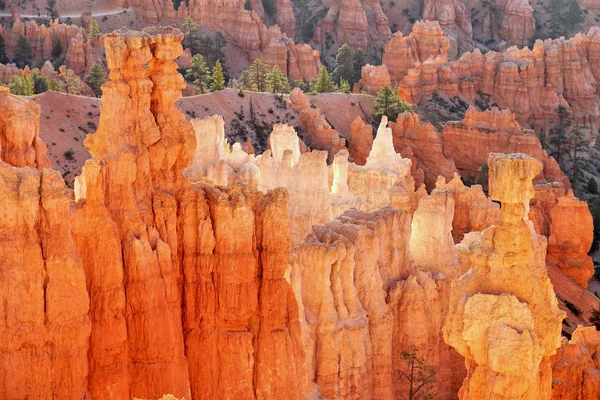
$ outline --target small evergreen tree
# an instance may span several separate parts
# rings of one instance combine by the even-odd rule
[[[211,61],[211,58],[215,55],[213,41],[211,37],[205,34],[201,34],[198,39],[198,47],[197,51],[204,56],[207,61]]]
[[[318,74],[317,79],[314,86],[314,90],[319,93],[330,92],[334,92],[336,88],[334,84],[331,79],[330,75],[325,66],[322,66]]]
[[[71,70],[67,69],[62,76],[65,82],[65,88],[67,93],[75,95],[82,95],[85,91],[86,88],[85,85],[79,77]]]
[[[21,34],[18,39],[14,55],[13,61],[19,68],[23,68],[27,65],[31,63],[32,55],[33,57],[32,49],[31,45],[28,39],[22,34]]]
[[[215,91],[219,91],[225,89],[225,80],[221,63],[217,60],[213,68],[212,73],[212,82],[210,86],[210,90],[214,92]]]
[[[20,76],[13,76],[10,80],[8,86],[12,94],[20,95],[25,96],[33,96],[35,93],[34,80],[31,74]]]
[[[8,58],[6,54],[6,46],[4,38],[1,34],[0,37],[0,64],[6,64],[9,62]]]
[[[561,7],[564,0],[551,0],[548,6],[549,16],[550,16],[549,23],[549,33],[553,38],[557,38],[561,36],[564,32],[563,28]]]
[[[339,84],[343,78],[345,80],[348,82],[352,80],[354,72],[353,59],[353,55],[352,51],[348,45],[344,44],[339,48],[336,57],[336,67],[333,73],[335,79]]]
[[[594,177],[590,177],[589,182],[588,180],[587,190],[592,194],[598,194],[598,185],[595,178]]]
[[[580,24],[583,20],[583,12],[579,4],[578,0],[569,0],[569,2],[566,17],[571,26],[571,30],[575,30],[576,26]]]
[[[556,161],[563,167],[563,151],[567,144],[567,133],[572,123],[571,117],[565,106],[561,105],[557,108],[556,112],[558,116],[558,121],[553,128],[551,128],[549,132],[550,134],[549,143],[554,148]]]
[[[570,149],[570,153],[572,165],[572,184],[574,190],[578,185],[579,165],[582,153],[589,145],[585,139],[583,135],[578,126],[571,131],[569,140],[568,145]]]
[[[353,68],[352,79],[347,80],[352,87],[356,83],[361,79],[362,67],[367,64],[367,58],[365,54],[361,48],[358,48],[354,53],[352,57],[352,62]]]
[[[42,93],[48,91],[49,86],[48,83],[48,78],[36,70],[34,70],[31,74],[34,84],[34,93],[37,94]]]
[[[56,36],[53,41],[52,54],[53,59],[58,59],[62,56],[63,48],[60,39]]]
[[[47,0],[47,4],[46,9],[48,15],[52,20],[57,19],[59,18],[59,14],[56,8],[56,4],[57,0]]]
[[[95,62],[91,67],[89,72],[85,78],[85,81],[92,90],[98,98],[102,93],[101,87],[106,81],[106,75],[104,71],[100,65]]]
[[[209,91],[210,83],[210,71],[207,63],[204,57],[200,54],[195,54],[192,58],[191,68],[186,71],[186,78],[192,80],[194,86],[197,94],[204,94]]]
[[[198,26],[192,18],[188,16],[185,20],[183,25],[186,30],[185,39],[184,43],[185,43],[188,49],[189,47],[192,53],[197,52],[197,34]]]
[[[215,56],[217,60],[225,60],[225,56],[224,49],[227,43],[226,39],[221,32],[217,32],[215,35],[214,40],[214,50]]]
[[[351,93],[351,89],[349,84],[346,80],[342,78],[340,81],[339,92],[348,94]]]
[[[252,83],[252,87],[259,92],[263,92],[267,90],[267,85],[266,78],[269,71],[268,67],[260,58],[256,58],[252,64],[249,69],[250,77]]]
[[[267,72],[266,80],[268,91],[275,94],[280,93],[289,93],[289,83],[287,78],[281,71],[278,66],[275,66],[268,74]]]
[[[377,116],[379,117],[383,115],[387,116],[390,121],[395,121],[399,113],[408,112],[413,112],[413,107],[404,101],[399,99],[395,91],[391,90],[388,86],[385,86],[377,92],[377,96],[374,101]]]
[[[92,18],[90,24],[88,36],[89,39],[97,39],[101,34],[100,28],[98,24],[94,18]]]
[[[412,345],[410,351],[402,351],[401,356],[406,368],[396,370],[396,373],[400,375],[402,379],[408,383],[408,392],[401,398],[408,400],[431,400],[435,399],[435,394],[431,393],[434,386],[437,381],[437,372],[433,367],[426,365],[426,360],[418,355],[416,347]]]

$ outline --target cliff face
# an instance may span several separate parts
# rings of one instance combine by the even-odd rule
[[[313,41],[322,45],[324,43],[327,36],[331,36],[335,42],[340,45],[345,43],[354,50],[361,48],[366,51],[368,45],[382,44],[391,37],[391,31],[388,25],[388,19],[382,8],[379,0],[333,0],[321,24],[316,29],[313,37]]]
[[[600,34],[598,28],[593,28],[586,34],[579,34],[568,40],[563,39],[536,41],[533,49],[512,47],[502,53],[489,52],[484,56],[478,49],[471,53],[464,53],[458,60],[447,62],[441,43],[447,42],[439,27],[435,39],[427,35],[427,48],[431,50],[422,55],[423,38],[419,44],[419,35],[424,29],[417,23],[409,36],[395,35],[386,46],[383,62],[388,68],[392,83],[398,82],[398,92],[401,97],[413,103],[419,103],[425,96],[437,91],[445,93],[451,97],[459,95],[473,103],[478,98],[502,109],[508,109],[515,113],[517,121],[522,124],[528,124],[535,129],[548,128],[558,119],[556,110],[559,105],[566,106],[578,123],[590,127],[584,134],[592,143],[598,135],[599,104],[597,63]]]
[[[402,80],[408,73],[410,69],[430,58],[439,60],[438,62],[447,62],[448,50],[450,46],[450,41],[444,34],[438,22],[426,21],[418,21],[413,27],[412,31],[409,36],[404,36],[401,32],[397,32],[385,46],[385,52],[382,61],[388,68],[392,82],[397,82]]]
[[[41,170],[45,168],[50,168],[50,161],[47,156],[47,149],[46,144],[39,138],[39,122],[41,110],[39,105],[25,97],[12,95],[0,91],[0,160],[16,167],[29,167]]]
[[[580,325],[572,336],[570,341],[563,339],[562,345],[556,355],[552,357],[552,374],[553,378],[552,395],[552,400],[564,400],[571,399],[594,400],[600,392],[600,333],[592,327],[585,328]]]
[[[79,75],[87,71],[95,61],[91,52],[92,42],[87,40],[87,34],[84,28],[75,25],[59,24],[58,20],[51,21],[49,27],[45,25],[38,25],[34,20],[24,21],[17,17],[10,31],[0,25],[0,34],[4,37],[6,45],[6,53],[9,58],[13,57],[20,35],[24,35],[28,40],[31,45],[32,49],[33,60],[48,60],[53,58],[53,48],[55,42],[60,42],[63,51],[61,55],[65,57],[65,65]]]
[[[550,358],[560,346],[560,333],[564,312],[560,311],[544,264],[546,241],[536,234],[526,212],[530,200],[534,194],[532,180],[543,168],[537,160],[521,154],[507,155],[491,154],[488,163],[490,170],[490,197],[502,203],[502,223],[479,233],[469,233],[458,247],[463,270],[470,269],[469,273],[454,281],[450,301],[450,310],[443,329],[445,341],[465,357],[468,374],[459,393],[461,399],[493,398],[499,394],[509,399],[550,399],[552,386],[551,363]]]

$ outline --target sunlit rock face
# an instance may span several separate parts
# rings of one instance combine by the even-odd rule
[[[570,341],[563,337],[562,346],[552,358],[552,375],[553,379],[552,390],[552,400],[578,399],[587,400],[595,400],[600,392],[600,332],[593,327],[585,327],[579,326],[573,334]]]
[[[488,161],[490,172],[490,197],[502,203],[502,222],[484,231],[469,233],[457,247],[463,268],[467,273],[453,282],[449,312],[443,329],[445,341],[465,357],[468,374],[459,393],[460,399],[490,399],[500,395],[510,399],[551,399],[552,378],[550,358],[560,346],[560,333],[564,312],[560,311],[545,268],[546,240],[535,233],[533,225],[527,218],[529,203],[534,194],[532,180],[543,168],[537,160],[522,154],[503,155],[491,154]]]
[[[16,167],[31,167],[40,170],[46,168],[50,168],[50,161],[47,156],[47,149],[46,144],[39,138],[39,121],[41,110],[39,105],[25,97],[12,95],[6,92],[0,91],[0,159],[6,163]]]
[[[562,105],[573,115],[577,123],[587,127],[582,132],[592,145],[598,136],[598,123],[600,116],[600,101],[597,88],[600,77],[598,66],[600,44],[600,28],[594,26],[585,34],[580,33],[567,40],[563,38],[536,42],[531,48],[510,47],[503,52],[489,51],[484,56],[479,49],[462,54],[459,59],[448,61],[447,39],[436,22],[418,23],[408,37],[398,33],[386,44],[383,63],[387,66],[392,84],[398,84],[398,95],[411,103],[417,103],[437,91],[452,97],[460,95],[472,102],[479,98],[485,99],[488,103],[513,112],[517,121],[538,131],[543,127],[547,132],[558,119],[557,108]]]

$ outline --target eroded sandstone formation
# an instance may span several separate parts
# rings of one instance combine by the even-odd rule
[[[316,108],[312,107],[309,99],[299,88],[295,88],[290,95],[291,107],[300,115],[300,120],[306,128],[306,133],[305,137],[306,143],[311,149],[323,150],[328,152],[328,158],[331,163],[333,156],[340,150],[345,148],[345,141],[334,128],[333,129],[322,113]]]
[[[31,167],[35,169],[41,170],[45,168],[50,168],[51,164],[47,156],[47,149],[46,144],[39,138],[39,122],[41,111],[40,106],[31,100],[24,97],[12,95],[8,93],[0,92],[0,160],[16,167]]]
[[[596,400],[600,391],[600,332],[593,327],[585,327],[579,326],[573,334],[571,340],[563,339],[562,345],[556,355],[552,357],[552,400],[578,399],[585,400]]]
[[[449,312],[443,329],[445,341],[465,357],[468,374],[459,393],[460,399],[487,399],[502,396],[507,399],[551,399],[552,389],[551,357],[560,346],[561,325],[565,314],[558,309],[557,301],[545,268],[546,240],[536,234],[532,224],[527,218],[529,203],[534,194],[532,180],[542,169],[540,162],[523,154],[502,155],[492,153],[489,158],[491,198],[502,203],[502,222],[483,231],[468,234],[458,247],[463,270],[469,272],[453,282]]]
[[[373,45],[375,40],[382,42],[390,39],[391,35],[391,31],[388,25],[388,19],[382,8],[379,0],[334,0],[327,12],[324,19],[315,31],[313,38],[314,42],[323,44],[328,35],[340,44],[346,44],[355,50],[359,48],[366,50],[368,45]]]
[[[38,25],[34,20],[24,21],[17,17],[10,31],[0,25],[0,35],[3,36],[6,44],[6,53],[9,58],[13,57],[19,37],[23,35],[27,38],[32,48],[33,60],[48,60],[53,58],[54,43],[59,42],[63,51],[60,56],[65,56],[65,64],[69,69],[73,69],[76,74],[82,74],[88,70],[95,61],[92,52],[92,42],[88,40],[87,34],[84,28],[79,27],[75,25],[59,24],[58,20],[51,21],[49,27],[45,25]]]
[[[447,48],[447,41],[437,24],[429,25],[417,23],[409,36],[395,35],[386,46],[383,62],[388,67],[392,83],[398,82],[398,94],[411,103],[418,103],[426,96],[436,91],[442,92],[451,97],[460,96],[473,104],[478,99],[503,109],[508,109],[515,113],[517,121],[538,130],[544,127],[547,131],[558,118],[556,111],[559,105],[565,106],[574,117],[577,123],[587,127],[581,130],[592,143],[598,134],[598,120],[600,116],[600,101],[598,95],[598,54],[600,47],[600,28],[594,27],[586,34],[579,34],[568,40],[563,39],[536,41],[532,49],[511,47],[502,53],[490,52],[484,55],[478,50],[464,54],[457,60],[449,62],[445,59]],[[425,27],[438,31],[437,36],[418,37]],[[429,50],[423,55],[419,55],[424,42]]]
[[[385,51],[382,62],[388,68],[390,76],[392,82],[399,82],[406,76],[410,69],[424,62],[430,58],[440,60],[437,62],[446,62],[450,45],[450,41],[443,33],[442,29],[437,21],[418,21],[413,27],[412,32],[406,37],[400,32],[395,33],[385,46]]]

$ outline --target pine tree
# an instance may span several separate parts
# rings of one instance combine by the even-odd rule
[[[549,21],[549,33],[553,38],[557,38],[561,36],[564,32],[563,28],[561,7],[564,0],[551,0],[548,6],[550,18]]]
[[[572,123],[571,117],[568,111],[564,106],[560,105],[556,111],[559,119],[553,128],[550,129],[549,134],[550,137],[548,141],[555,151],[554,154],[559,165],[563,166],[563,151],[567,145],[567,133]]]
[[[278,66],[275,66],[268,74],[267,72],[266,80],[268,91],[272,93],[289,93],[289,83],[287,78],[281,71]]]
[[[340,83],[342,79],[349,81],[353,78],[354,71],[353,60],[353,55],[352,51],[348,45],[344,44],[339,48],[336,57],[336,67],[333,74],[337,82]]]
[[[388,86],[384,86],[377,94],[377,96],[374,101],[377,116],[381,116],[383,115],[387,116],[390,121],[395,121],[399,113],[408,112],[413,112],[413,107],[404,101],[399,99],[395,91],[391,90]]]
[[[569,154],[571,159],[572,165],[572,175],[571,179],[573,188],[574,189],[578,188],[579,179],[578,178],[579,170],[579,166],[582,153],[585,149],[589,147],[589,143],[585,139],[583,134],[577,125],[572,131],[571,129],[570,137],[568,143],[570,150]]]
[[[437,381],[437,372],[433,367],[426,365],[426,360],[418,355],[416,347],[412,345],[410,351],[403,351],[400,353],[406,367],[405,369],[399,369],[396,371],[401,376],[402,380],[406,380],[408,388],[408,393],[401,398],[408,400],[432,400],[436,397],[432,392]]]
[[[56,60],[57,59],[59,59],[62,54],[63,50],[61,42],[59,38],[55,37],[53,41],[52,54],[52,58]]]
[[[188,16],[185,20],[183,25],[186,30],[185,41],[188,49],[189,47],[192,53],[197,52],[197,40],[196,33],[197,35],[198,26],[192,18]]]
[[[22,34],[18,38],[17,44],[14,55],[13,61],[19,68],[23,68],[31,62],[32,55],[32,48],[30,43],[28,39]]]
[[[339,92],[348,94],[351,93],[351,89],[349,84],[346,80],[342,78],[340,81]]]
[[[190,79],[192,80],[197,94],[203,94],[207,93],[210,86],[210,71],[208,67],[207,63],[204,57],[200,54],[195,54],[192,58],[191,68],[186,71],[186,78]]]
[[[214,46],[212,38],[206,34],[202,34],[198,39],[198,52],[204,56],[207,61],[211,60],[214,55]]]
[[[0,64],[6,64],[9,62],[8,58],[6,54],[6,46],[4,38],[1,34],[0,37]]]
[[[214,40],[214,51],[216,59],[221,60],[225,60],[225,57],[224,48],[228,42],[221,32],[217,32],[215,35]]]
[[[101,36],[101,32],[99,26],[95,19],[92,18],[90,24],[88,36],[89,39],[96,39]]]
[[[575,30],[576,26],[582,22],[583,18],[583,12],[579,4],[578,0],[569,0],[569,2],[566,16],[568,21],[571,25],[571,30]]]
[[[33,96],[35,93],[34,80],[31,74],[20,76],[13,76],[9,82],[8,86],[12,94],[20,95],[25,96]]]
[[[34,70],[31,74],[34,84],[34,93],[37,94],[42,93],[48,91],[49,86],[48,83],[48,78],[36,70]]]
[[[314,89],[319,93],[330,92],[334,92],[336,88],[334,84],[331,80],[330,75],[325,66],[322,66],[318,74]]]
[[[46,9],[48,15],[52,20],[57,19],[59,18],[59,14],[57,10],[56,9],[56,0],[47,0],[47,4]]]
[[[98,98],[102,93],[101,87],[106,81],[106,74],[102,68],[99,64],[95,63],[91,67],[89,72],[85,78],[85,81],[96,95]]]
[[[225,80],[221,63],[217,60],[213,68],[212,73],[212,82],[210,86],[210,90],[214,92],[215,91],[225,90]]]
[[[367,58],[362,49],[358,48],[354,53],[352,57],[352,62],[353,68],[352,79],[347,80],[352,87],[356,83],[361,79],[362,67],[367,64]]]
[[[266,91],[267,88],[266,77],[269,70],[267,66],[260,58],[256,58],[252,64],[249,69],[250,77],[253,86],[257,91],[262,92]]]
[[[82,95],[86,90],[85,84],[82,81],[72,70],[68,69],[63,73],[62,77],[65,82],[66,89],[67,93],[77,95]]]

